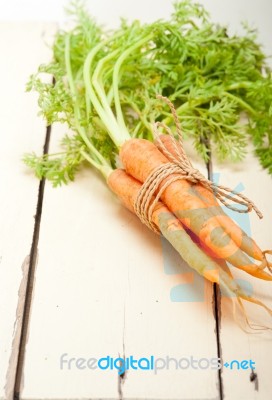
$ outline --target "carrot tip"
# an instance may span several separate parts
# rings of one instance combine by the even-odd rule
[[[259,300],[249,296],[245,295],[240,295],[239,297],[244,300],[251,302],[264,308],[269,314],[272,318],[272,310]],[[266,330],[272,330],[272,327],[267,326],[263,325],[249,323],[249,322],[246,317],[246,319],[248,324],[250,328],[256,331],[257,330],[261,331]]]

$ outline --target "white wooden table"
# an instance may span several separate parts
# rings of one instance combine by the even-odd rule
[[[33,150],[41,153],[47,136],[44,123],[37,115],[37,99],[35,94],[25,94],[24,87],[28,77],[40,63],[48,61],[51,52],[43,42],[51,40],[57,24],[43,23],[17,23],[1,23],[0,40],[1,62],[0,66],[1,86],[0,112],[1,134],[0,178],[1,186],[0,209],[1,226],[0,265],[0,399],[14,399],[14,394],[24,400],[31,399],[187,399],[268,400],[272,398],[271,364],[272,360],[272,332],[248,335],[239,328],[232,317],[229,300],[215,295],[213,287],[191,272],[170,248],[120,205],[97,174],[90,169],[83,170],[74,184],[55,190],[47,182],[44,188],[21,163],[22,153]],[[256,202],[265,215],[261,222],[253,215],[249,216],[251,232],[262,248],[271,248],[271,179],[260,167],[257,161],[250,153],[244,163],[236,167],[232,165],[219,165],[213,158],[213,171],[219,174],[220,181],[231,187],[243,184],[245,193]],[[158,358],[220,358],[224,363],[233,360],[254,360],[256,371],[223,368],[219,371],[210,369],[175,369],[175,361],[170,361],[170,369],[126,371],[125,375],[119,375],[117,370],[79,369],[72,362],[70,370],[64,361],[61,369],[61,359],[113,357],[152,357]],[[253,285],[255,294],[272,307],[271,284],[236,273],[238,277]],[[265,313],[252,306],[247,306],[248,313],[255,319],[271,326],[271,322]],[[33,276],[34,282],[30,313],[24,300],[28,279]],[[60,126],[52,126],[50,145],[51,152],[64,130]],[[195,165],[207,173],[204,165],[188,146],[189,152]],[[28,328],[26,337],[22,328],[23,317]]]

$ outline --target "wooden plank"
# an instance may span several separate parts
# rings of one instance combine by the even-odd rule
[[[39,259],[36,277],[36,284],[24,374],[23,399],[34,398],[101,398],[110,399],[122,396],[129,398],[168,398],[191,399],[194,392],[194,399],[217,398],[217,371],[205,370],[164,370],[157,374],[152,371],[127,371],[123,380],[117,370],[107,371],[84,369],[80,370],[74,366],[69,370],[66,363],[60,369],[60,357],[66,353],[65,359],[76,358],[132,356],[137,358],[154,356],[158,358],[169,356],[179,359],[183,357],[216,357],[216,345],[212,309],[211,286],[204,287],[202,280],[195,277],[186,265],[182,266],[174,252],[164,245],[165,257],[163,257],[161,239],[140,224],[136,217],[124,209],[109,191],[101,178],[94,171],[85,169],[75,183],[60,189],[53,189],[47,184],[45,194],[39,248]],[[60,137],[62,129],[53,126],[53,137]],[[186,385],[180,383],[190,376],[190,384]],[[199,341],[199,331],[203,339]],[[172,383],[169,388],[169,377]]]
[[[247,334],[242,331],[232,317],[229,299],[223,298],[221,304],[221,319],[220,342],[223,362],[229,362],[234,359],[239,360],[252,359],[256,364],[256,376],[249,370],[230,370],[230,367],[223,367],[222,374],[224,400],[233,399],[267,399],[271,397],[271,390],[270,367],[272,356],[271,335],[270,331],[253,334]],[[236,166],[232,164],[220,164],[213,158],[214,170],[220,183],[239,189],[255,202],[264,214],[264,219],[260,221],[257,216],[252,214],[243,216],[233,213],[229,214],[253,236],[263,249],[272,247],[270,230],[271,220],[271,197],[272,191],[271,178],[266,172],[262,170],[257,160],[250,150],[245,162]],[[221,2],[217,4],[213,4],[208,0],[202,2],[209,7],[213,17],[220,22],[231,20],[230,27],[232,31],[239,31],[239,24],[241,20],[245,20],[258,29],[258,37],[267,55],[271,53],[271,26],[269,19],[272,9],[272,5],[264,0],[257,3],[252,3],[240,1],[236,2]],[[251,277],[240,271],[234,270],[235,275],[246,287],[254,289],[253,293],[271,307],[272,303],[271,290],[271,283],[258,280]],[[247,305],[248,314],[255,321],[271,326],[271,318],[263,311],[255,306]],[[272,60],[268,60],[270,65]]]
[[[270,368],[272,360],[272,338],[271,331],[266,331],[247,334],[239,327],[232,317],[229,299],[223,298],[221,314],[221,332],[220,332],[223,362],[230,364],[231,360],[235,359],[239,361],[251,359],[255,364],[257,377],[252,381],[253,377],[251,369],[237,369],[237,363],[233,363],[233,368],[224,366],[222,376],[225,399],[252,399],[265,400],[271,397],[272,386]],[[252,236],[262,249],[272,249],[271,230],[271,204],[272,190],[271,177],[260,166],[258,161],[250,151],[245,162],[236,166],[227,164],[223,165],[215,164],[214,171],[219,177],[222,184],[226,183],[230,187],[239,190],[255,202],[259,209],[263,212],[264,217],[261,221],[254,213],[244,216],[231,213],[245,230],[249,230]],[[233,268],[232,270],[236,278],[254,293],[252,294],[272,308],[271,282],[261,281]],[[245,304],[248,315],[253,322],[272,327],[271,318],[265,311],[255,305]]]
[[[218,380],[217,371],[209,369],[203,370],[196,364],[198,368],[186,367],[188,361],[182,360],[177,368],[176,360],[196,358],[217,358],[215,327],[215,322],[212,310],[212,286],[197,274],[184,262],[166,241],[155,238],[148,232],[150,239],[155,240],[155,249],[147,250],[143,253],[137,251],[137,259],[131,254],[129,269],[130,284],[127,297],[126,307],[125,354],[134,354],[139,357],[153,354],[157,359],[158,371],[147,372],[143,371],[136,372],[128,371],[123,382],[123,390],[124,398],[171,399],[209,399],[218,398]],[[196,155],[192,147],[186,142],[186,151],[196,168],[206,175],[206,167]],[[152,251],[154,260],[147,264],[146,259],[147,251]],[[139,249],[143,247],[146,238],[142,239]],[[138,292],[141,286],[141,294]],[[201,341],[199,336],[201,332]]]
[[[117,375],[101,371],[81,370],[74,366],[69,370],[66,364],[61,370],[60,365],[61,355],[67,353],[67,358],[80,358],[101,357],[108,354],[117,357],[121,347],[123,324],[123,284],[125,277],[123,272],[126,258],[120,256],[126,240],[124,228],[116,235],[115,224],[116,220],[123,219],[115,208],[110,195],[99,176],[85,172],[79,178],[79,183],[56,190],[47,185],[45,195],[42,225],[41,230],[35,292],[24,373],[24,386],[21,393],[22,398],[61,398],[65,399],[91,397],[111,398],[118,397]],[[54,134],[58,133],[55,129]]]
[[[25,94],[25,85],[29,76],[36,69],[38,64],[47,61],[50,55],[50,51],[44,42],[51,34],[55,28],[55,24],[27,23],[0,23],[0,51],[2,55],[0,67],[1,101],[0,114],[1,133],[0,145],[0,176],[1,186],[0,207],[1,211],[0,220],[1,231],[0,270],[0,398],[7,398],[7,393],[11,390],[13,382],[18,348],[19,332],[24,294],[28,267],[28,256],[31,247],[38,190],[38,184],[29,173],[20,160],[26,151],[42,151],[45,134],[45,124],[37,115],[37,97],[33,94]],[[6,393],[4,389],[8,368],[9,372]]]

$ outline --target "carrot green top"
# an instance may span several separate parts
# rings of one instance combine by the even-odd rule
[[[243,158],[250,134],[261,163],[272,173],[272,76],[260,46],[256,42],[256,33],[245,26],[245,36],[229,36],[226,28],[213,23],[203,7],[187,0],[174,3],[173,15],[167,20],[159,20],[147,25],[136,21],[130,23],[121,19],[120,27],[114,31],[108,31],[100,27],[79,2],[72,3],[69,12],[75,23],[71,29],[57,32],[53,46],[53,59],[49,64],[40,66],[38,72],[31,76],[26,89],[38,91],[40,111],[50,125],[56,121],[67,124],[70,132],[62,140],[63,151],[57,154],[38,156],[31,154],[25,155],[24,160],[33,169],[39,178],[46,177],[56,186],[74,179],[75,174],[83,161],[87,160],[106,176],[115,165],[118,152],[124,141],[132,137],[153,140],[152,123],[157,120],[173,125],[172,116],[164,103],[156,99],[156,94],[167,96],[175,104],[185,138],[191,136],[197,150],[207,161],[209,154],[207,147],[207,139],[213,144],[218,155],[223,159],[239,160]],[[247,115],[247,124],[240,122],[241,112]],[[49,84],[47,74],[54,78]]]

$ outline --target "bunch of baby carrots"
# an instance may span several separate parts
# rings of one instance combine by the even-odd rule
[[[191,98],[193,90],[185,86],[173,86],[173,71],[169,70],[165,61],[167,51],[174,69],[182,68],[182,57],[178,50],[180,46],[185,46],[186,34],[203,48],[209,36],[211,41],[217,40],[227,46],[228,38],[223,30],[210,23],[203,8],[188,1],[175,4],[175,12],[170,22],[161,21],[148,25],[140,25],[138,21],[129,25],[123,21],[120,29],[106,34],[88,15],[85,9],[76,3],[74,13],[77,17],[77,24],[72,30],[57,32],[53,48],[54,58],[50,64],[40,66],[38,73],[31,77],[28,88],[38,91],[41,111],[49,124],[59,121],[67,124],[72,133],[64,137],[62,144],[64,152],[39,156],[32,154],[25,155],[25,162],[33,168],[39,179],[47,178],[57,185],[72,180],[82,162],[87,161],[102,174],[110,188],[127,208],[138,215],[137,204],[141,195],[147,209],[147,225],[166,238],[190,266],[209,281],[219,284],[229,296],[236,299],[243,311],[242,299],[263,306],[272,316],[272,311],[262,302],[245,293],[232,276],[228,264],[240,269],[257,278],[272,281],[271,264],[267,259],[267,254],[234,222],[224,212],[219,203],[215,191],[200,180],[193,180],[183,172],[170,174],[161,179],[157,187],[148,194],[144,192],[147,183],[154,184],[151,178],[158,171],[163,171],[170,163],[175,164],[175,157],[183,151],[179,125],[173,134],[163,134],[158,128],[155,136],[154,127],[165,126],[172,127],[187,119],[194,121],[198,119],[202,138],[210,131],[203,128],[204,122],[210,125],[216,102],[218,115],[214,116],[214,129],[229,130],[233,133],[235,141],[242,140],[230,114],[235,108],[238,122],[242,104],[249,113],[250,106],[245,101],[244,87],[239,88],[235,96],[228,91],[227,86],[220,92],[218,76],[214,81],[209,77],[202,83],[203,89],[195,98]],[[43,74],[50,74],[54,78],[51,84],[43,80]],[[202,25],[198,26],[191,18],[199,17]],[[235,76],[233,71],[231,86],[232,91],[235,86]],[[169,111],[169,105],[176,108],[173,116]],[[233,38],[229,38],[231,48],[235,48]],[[259,67],[260,59],[256,56],[256,71]],[[116,157],[124,168],[117,168]],[[204,115],[210,106],[209,117]],[[173,105],[165,96],[171,98]],[[181,128],[186,131],[187,124]],[[252,50],[256,47],[252,41]]]
[[[267,260],[265,254],[253,240],[230,218],[224,212],[212,191],[206,188],[200,183],[192,183],[186,179],[179,179],[169,184],[163,191],[150,216],[151,220],[161,233],[172,245],[186,262],[196,271],[211,282],[219,284],[230,297],[235,297],[243,311],[241,299],[263,306],[272,316],[272,311],[262,302],[246,294],[239,285],[235,282],[227,263],[240,269],[255,277],[270,281],[272,280],[271,265]],[[142,139],[131,139],[125,141],[120,150],[120,157],[125,169],[115,169],[108,174],[107,183],[112,190],[129,210],[135,213],[135,203],[142,187],[152,172],[163,165],[169,163],[169,159],[158,148],[155,143]],[[163,148],[167,150],[170,154],[175,155],[176,147],[181,145],[172,136],[160,135],[157,144],[163,143]],[[165,183],[169,177],[161,181],[158,191]],[[265,271],[266,267],[269,272]]]

